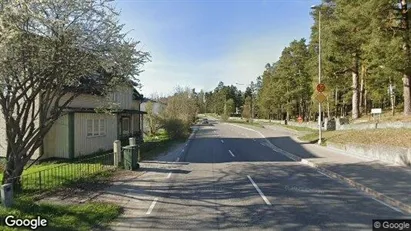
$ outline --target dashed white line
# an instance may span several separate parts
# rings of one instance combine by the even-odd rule
[[[235,158],[235,156],[230,149],[229,152],[233,158],[234,156]]]
[[[271,205],[271,204],[263,193],[257,185],[249,175],[247,175],[248,178],[257,191],[260,195],[267,205]]]
[[[154,207],[157,202],[158,198],[155,198],[151,204],[147,212],[146,213],[147,215],[151,214],[152,211]]]
[[[176,160],[176,162],[179,162],[180,158],[179,156]]]
[[[221,139],[221,143],[224,143],[223,139],[222,141]]]
[[[181,152],[184,152],[184,150],[183,148]]]
[[[170,178],[172,173],[171,171],[167,176],[167,178]]]

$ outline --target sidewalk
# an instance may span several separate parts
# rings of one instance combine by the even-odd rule
[[[391,166],[381,162],[357,157],[339,151],[302,141],[297,138],[298,132],[293,132],[288,129],[277,126],[270,126],[264,128],[253,128],[259,131],[273,144],[279,148],[297,156],[302,158],[302,162],[325,172],[326,174],[343,181],[390,205],[399,208],[405,212],[411,213],[411,168],[396,166]]]

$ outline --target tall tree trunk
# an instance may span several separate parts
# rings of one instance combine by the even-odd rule
[[[352,89],[353,93],[352,98],[352,119],[356,119],[359,118],[359,93],[358,84],[359,80],[358,71],[358,59],[357,55],[356,55],[353,61],[354,61],[353,65],[354,64],[352,72]]]
[[[336,86],[335,91],[335,118],[338,118],[338,89]]]
[[[404,115],[411,115],[411,92],[410,90],[411,76],[404,74],[403,77],[403,89],[404,107]]]
[[[364,96],[363,98],[364,90],[364,86],[365,70],[366,72],[364,65],[361,66],[360,86],[359,103],[359,112],[362,113],[363,113],[363,108],[364,102],[363,103]]]
[[[406,58],[405,62],[407,67],[410,65],[410,60],[409,27],[408,16],[407,1],[405,0],[401,0],[401,9],[403,29],[405,30],[404,45],[404,51]],[[403,75],[403,87],[404,109],[404,115],[411,115],[411,93],[410,88],[411,76],[408,69],[407,71],[407,68]]]
[[[367,99],[367,95],[368,91],[366,90],[364,90],[364,100],[365,114],[368,115],[368,108]]]

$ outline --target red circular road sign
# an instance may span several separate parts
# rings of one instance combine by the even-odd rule
[[[318,84],[316,88],[318,92],[323,92],[325,89],[325,85],[321,83],[319,84]]]

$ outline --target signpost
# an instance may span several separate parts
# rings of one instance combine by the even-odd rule
[[[373,120],[374,118],[375,120],[374,115],[378,115],[378,121],[380,120],[380,116],[382,112],[382,109],[380,108],[374,108],[372,109],[371,110],[371,114],[373,118]]]
[[[319,117],[318,117],[319,137],[318,143],[321,144],[322,138],[322,125],[321,108],[321,103],[325,101],[326,100],[326,96],[321,92],[324,92],[325,88],[325,86],[322,82],[321,84],[320,71],[320,65],[319,68],[319,85],[318,83],[316,89],[318,93],[316,97],[316,98],[319,103]],[[320,61],[320,58],[319,59]]]
[[[324,92],[325,88],[325,85],[321,83],[319,83],[316,88],[318,92],[321,92],[319,93]]]
[[[319,103],[323,103],[326,99],[326,96],[322,93],[321,92],[317,94],[316,98]]]

